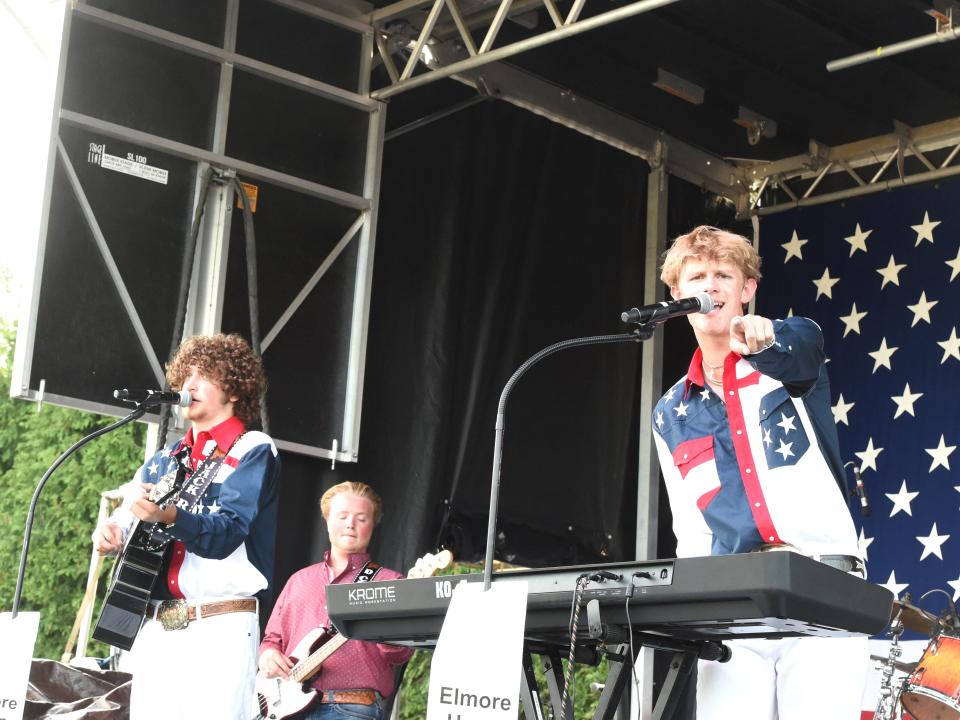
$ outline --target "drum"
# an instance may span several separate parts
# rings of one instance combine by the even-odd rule
[[[960,720],[960,638],[941,632],[932,639],[916,667],[906,680],[900,698],[903,708],[916,720]]]

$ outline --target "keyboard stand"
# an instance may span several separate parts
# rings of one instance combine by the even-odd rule
[[[630,708],[624,694],[632,679],[636,655],[644,647],[671,654],[670,664],[651,716],[652,720],[668,720],[674,717],[685,688],[698,659],[706,659],[723,662],[730,658],[730,649],[721,642],[709,640],[691,640],[633,631],[633,653],[626,628],[604,624],[599,621],[598,606],[588,610],[591,621],[584,639],[599,645],[577,647],[576,662],[595,666],[603,656],[608,660],[607,676],[592,720],[614,720],[618,710]],[[522,659],[521,700],[525,716],[531,720],[544,720],[545,716],[538,692],[538,684],[534,671],[534,654],[540,657],[549,696],[553,718],[559,718],[564,680],[561,659],[562,647],[541,645],[535,642],[525,641]],[[568,694],[565,718],[574,720],[572,701]]]
[[[532,651],[525,645],[523,652],[520,701],[526,718],[537,720],[560,717],[563,679],[560,651],[554,651],[547,654]],[[651,716],[652,720],[667,720],[673,718],[692,671],[703,651],[697,647],[702,641],[673,641],[668,638],[644,638],[641,633],[635,633],[634,651],[638,653],[645,646],[662,651],[672,652],[670,664]],[[631,657],[629,643],[623,643],[613,646],[604,646],[600,653],[608,659],[608,670],[606,679],[592,720],[614,720],[619,709],[628,707],[629,689],[635,657]],[[545,714],[538,690],[539,686],[534,669],[534,655],[540,658],[551,708],[551,714]],[[566,720],[575,720],[572,701],[568,694]]]

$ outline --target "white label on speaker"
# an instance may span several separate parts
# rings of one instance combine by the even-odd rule
[[[88,162],[96,164],[105,169],[123,173],[161,184],[168,184],[168,170],[147,164],[146,156],[131,153],[127,153],[125,158],[107,153],[105,145],[91,143],[88,150]]]

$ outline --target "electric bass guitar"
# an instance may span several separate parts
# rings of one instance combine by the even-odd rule
[[[130,650],[145,618],[152,591],[163,564],[165,550],[171,539],[157,524],[137,520],[129,532],[115,564],[110,586],[105,597],[101,613],[92,634],[95,639],[125,650]],[[163,509],[175,501],[185,479],[184,459],[176,455],[176,469],[162,476],[148,494],[148,498]]]
[[[303,711],[315,702],[318,694],[309,684],[324,662],[349,639],[330,628],[319,627],[307,634],[296,646],[290,655],[290,659],[296,663],[286,679],[278,677],[268,678],[261,671],[257,673],[254,700],[259,713],[252,720],[282,720]],[[430,577],[453,563],[453,555],[448,549],[436,554],[429,553],[418,560],[406,577]]]

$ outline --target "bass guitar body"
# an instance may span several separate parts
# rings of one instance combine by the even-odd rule
[[[269,720],[281,720],[304,710],[314,702],[317,696],[317,691],[309,686],[309,682],[316,673],[323,661],[348,640],[335,631],[321,627],[311,631],[296,645],[290,657],[296,664],[290,672],[289,679],[265,677],[262,673],[258,673],[256,680],[255,697],[259,711],[259,717]]]

